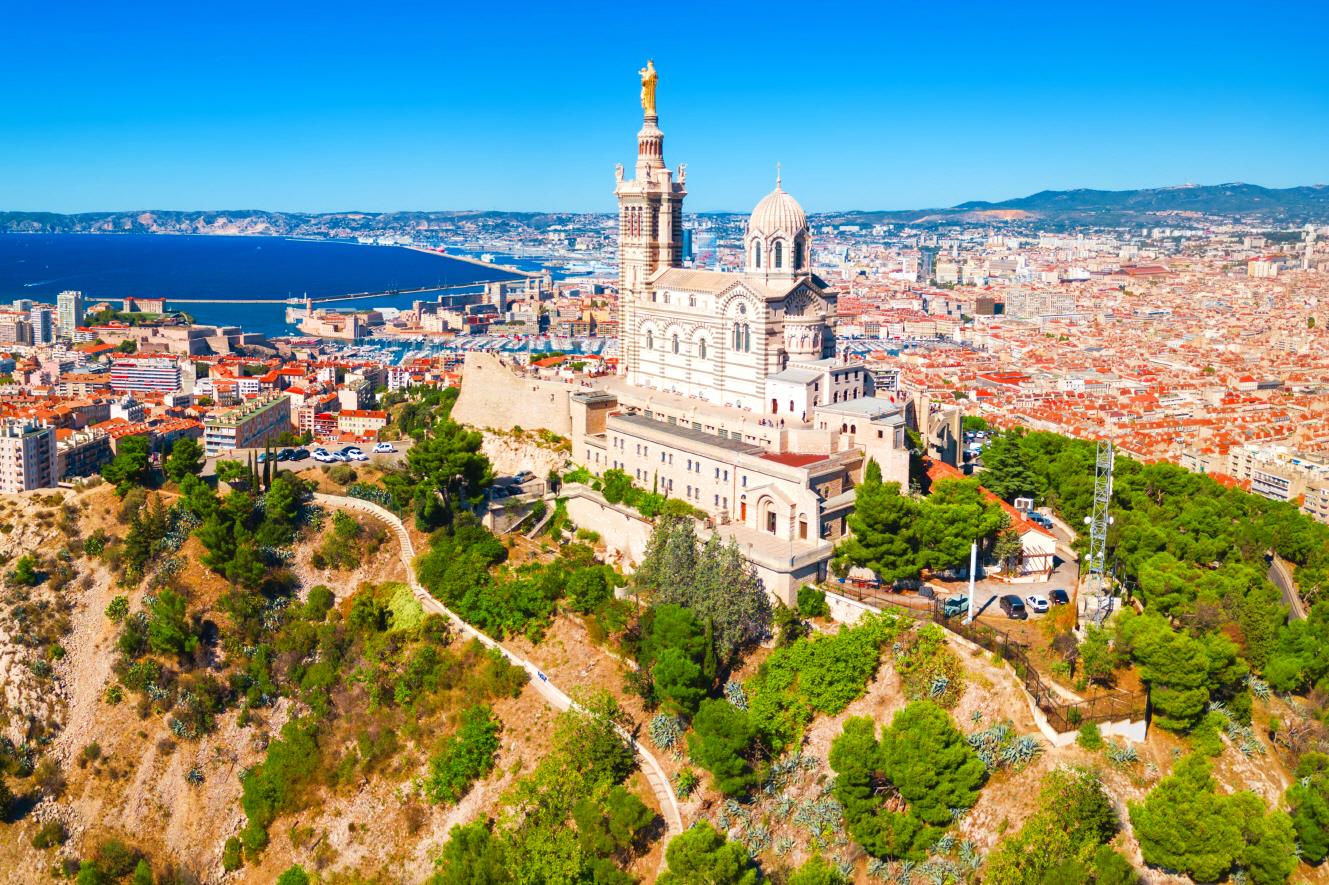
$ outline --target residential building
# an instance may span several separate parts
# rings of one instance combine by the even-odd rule
[[[58,294],[57,301],[57,331],[61,338],[74,338],[76,329],[83,325],[85,307],[83,295],[80,291],[66,290]]]
[[[388,422],[388,416],[386,411],[378,410],[344,409],[337,414],[337,428],[342,433],[348,433],[358,436],[372,436],[376,438],[378,433]]]
[[[110,436],[104,431],[95,429],[75,430],[60,429],[55,432],[57,437],[56,460],[56,476],[62,480],[77,477],[87,477],[98,473],[101,466],[112,459],[113,455]]]
[[[181,383],[181,368],[174,358],[154,357],[130,357],[117,360],[112,364],[110,386],[117,391],[151,391],[168,392],[180,389]]]
[[[29,320],[32,326],[33,345],[45,345],[53,343],[56,337],[56,325],[54,312],[49,305],[34,305],[29,312]]]
[[[57,448],[54,428],[33,420],[21,419],[4,419],[0,424],[0,493],[14,493],[55,486],[57,479]]]
[[[280,433],[291,429],[290,403],[287,397],[279,393],[271,393],[248,401],[225,411],[209,414],[204,421],[205,452],[209,456],[233,449],[261,447],[275,440]]]

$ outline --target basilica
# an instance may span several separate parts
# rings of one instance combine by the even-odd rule
[[[686,167],[671,172],[663,162],[663,140],[651,91],[649,107],[643,93],[644,122],[637,138],[638,151],[634,178],[625,179],[622,165],[616,170],[619,229],[621,369],[630,385],[672,393],[718,405],[781,418],[782,423],[807,424],[816,406],[858,399],[868,393],[862,367],[839,364],[835,358],[834,329],[836,293],[811,271],[811,235],[806,214],[777,177],[775,189],[758,203],[747,224],[743,273],[729,273],[683,268],[681,239]]]
[[[776,176],[775,189],[759,201],[745,228],[743,270],[725,273],[685,267],[682,250],[686,167],[667,168],[655,100],[658,76],[650,63],[641,72],[643,119],[633,173],[617,168],[620,358],[618,375],[598,379],[594,388],[528,380],[513,374],[491,354],[467,354],[462,391],[453,413],[461,421],[483,427],[540,426],[571,439],[571,458],[597,475],[621,470],[639,486],[684,501],[705,515],[706,528],[739,545],[769,591],[789,604],[800,585],[824,578],[836,542],[844,535],[867,460],[876,460],[885,479],[907,485],[909,458],[903,407],[890,395],[874,396],[869,374],[860,361],[836,354],[836,291],[813,272],[811,231],[806,214]],[[567,512],[579,525],[593,526],[630,563],[641,556],[650,525],[603,500],[589,487],[565,493]]]

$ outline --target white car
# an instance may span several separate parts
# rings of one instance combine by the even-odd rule
[[[338,459],[325,450],[320,449],[313,452],[313,456],[314,460],[324,463],[331,463]]]
[[[345,456],[349,461],[367,461],[369,460],[368,456],[359,450],[354,450],[356,451],[347,452]]]
[[[1046,613],[1049,609],[1049,602],[1046,597],[1039,595],[1031,595],[1027,597],[1026,601],[1030,610],[1036,613]]]
[[[396,453],[396,448],[391,443],[385,442],[379,442],[374,447],[372,452],[382,454],[389,453]]]

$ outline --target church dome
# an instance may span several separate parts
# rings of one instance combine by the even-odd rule
[[[778,178],[776,188],[759,202],[750,216],[748,227],[748,238],[756,237],[767,238],[777,234],[783,235],[791,240],[800,234],[806,233],[808,227],[806,214],[797,201],[788,193],[783,190]]]
[[[791,277],[803,271],[810,263],[810,236],[806,213],[795,199],[783,189],[778,174],[776,188],[758,203],[750,216],[745,237],[745,266],[748,273]]]

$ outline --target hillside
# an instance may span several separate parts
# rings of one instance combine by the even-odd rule
[[[1329,744],[1324,695],[1329,604],[1291,626],[1246,558],[1263,554],[1240,540],[1273,530],[1276,544],[1306,547],[1296,564],[1308,579],[1329,545],[1299,518],[1175,468],[1121,464],[1123,543],[1172,541],[1206,570],[1156,553],[1141,576],[1142,613],[1126,610],[1105,629],[1073,634],[1071,606],[1018,625],[989,612],[971,629],[878,599],[878,612],[806,586],[793,609],[773,605],[736,546],[699,542],[693,522],[661,503],[650,546],[630,576],[622,574],[595,526],[571,524],[565,504],[538,502],[551,516],[538,538],[493,534],[456,504],[493,479],[489,458],[524,462],[530,441],[469,431],[446,418],[453,397],[424,390],[394,405],[394,429],[417,435],[412,458],[392,471],[361,464],[239,476],[218,490],[172,454],[160,476],[125,443],[102,481],[0,499],[0,682],[0,883],[76,878],[80,885],[223,883],[669,883],[856,883],[921,881],[1005,885],[1329,881]],[[1149,683],[1153,715],[1148,732],[1079,704],[1066,734],[1052,728],[1047,700],[1029,695],[1030,671],[1044,672],[1057,697],[1071,701]],[[865,477],[854,536],[871,543],[878,519],[903,506],[937,507],[979,495],[975,481],[941,480],[914,505],[889,504],[898,489]],[[997,486],[1046,482],[1015,459],[1079,442],[1013,434],[986,479]],[[1077,513],[1084,495],[1058,485],[1060,505]]]
[[[1329,218],[1329,185],[1315,185],[1276,189],[1241,183],[1111,191],[1084,189],[1061,191],[1046,190],[1027,196],[998,202],[970,201],[951,207],[902,210],[851,210],[817,213],[817,219],[830,224],[900,223],[933,225],[1041,220],[1045,223],[1109,225],[1154,224],[1171,213],[1240,218],[1281,224],[1323,222]],[[152,233],[336,237],[408,235],[478,221],[494,232],[544,229],[575,222],[585,214],[455,210],[431,211],[303,213],[262,210],[135,210],[71,214],[0,211],[0,232],[53,233]]]

